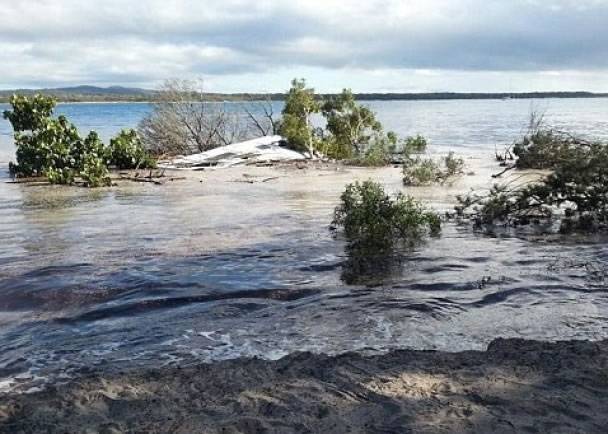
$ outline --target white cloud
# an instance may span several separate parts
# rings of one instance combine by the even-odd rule
[[[444,89],[463,90],[460,76],[477,77],[478,89],[497,84],[495,73],[502,74],[522,90],[524,76],[541,88],[560,86],[565,89],[577,85],[580,89],[607,90],[608,84],[596,79],[608,70],[608,0],[461,0],[377,0],[361,1],[315,0],[286,2],[278,0],[106,0],[102,2],[75,0],[0,0],[0,64],[2,68],[0,87],[33,86],[86,83],[144,85],[151,86],[168,77],[203,77],[223,89],[248,90],[252,80],[271,84],[288,73],[302,77],[307,70],[321,83],[327,83],[330,77],[346,76],[352,88],[371,91],[394,86],[430,90],[439,86]],[[543,71],[565,72],[560,75],[553,75],[549,84],[531,78],[548,76]],[[269,90],[283,90],[288,80]],[[387,74],[394,82],[386,84]],[[335,83],[334,88],[347,84]]]

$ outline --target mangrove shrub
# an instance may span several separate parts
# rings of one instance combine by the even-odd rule
[[[50,183],[63,184],[73,184],[78,177],[88,186],[94,187],[111,184],[107,167],[113,165],[124,169],[153,166],[153,162],[144,151],[135,132],[124,132],[114,139],[110,147],[105,147],[96,133],[92,131],[84,139],[80,136],[76,127],[64,116],[52,117],[56,102],[52,97],[37,95],[30,97],[19,95],[13,95],[10,100],[12,110],[6,110],[2,115],[13,125],[16,150],[16,162],[9,165],[10,172],[17,177],[32,177],[45,176]]]
[[[577,146],[570,146],[567,155],[553,161],[553,172],[537,181],[526,182],[520,185],[495,185],[488,194],[471,194],[459,198],[458,214],[472,216],[479,225],[486,225],[499,223],[512,226],[533,223],[549,223],[554,219],[559,220],[561,232],[582,231],[586,232],[604,230],[608,227],[608,144],[579,142]]]
[[[437,183],[443,183],[454,177],[463,173],[464,165],[464,159],[457,157],[452,151],[438,162],[431,158],[423,158],[419,156],[414,157],[405,153],[403,168],[403,181],[404,185],[413,186],[420,186],[429,185]]]
[[[424,208],[419,202],[412,198],[399,193],[394,199],[387,194],[379,183],[369,180],[362,183],[356,182],[347,186],[341,197],[341,203],[335,210],[332,226],[336,229],[341,228],[347,240],[351,243],[358,243],[392,245],[396,242],[409,243],[419,239],[426,234],[436,234],[440,231],[441,221],[437,214]]]

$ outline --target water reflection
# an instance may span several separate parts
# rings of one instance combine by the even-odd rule
[[[402,250],[398,249],[393,246],[384,246],[377,243],[358,243],[348,242],[345,247],[345,255],[346,259],[342,265],[341,280],[348,285],[362,285],[372,287],[380,286],[399,277],[404,271],[403,264],[412,253],[412,250]]]

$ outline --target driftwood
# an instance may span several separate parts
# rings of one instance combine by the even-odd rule
[[[246,179],[237,179],[230,182],[245,183],[253,184],[256,183],[265,183],[274,180],[279,179],[279,177],[269,177],[260,179],[254,176],[246,174],[242,176]]]
[[[514,165],[507,167],[499,173],[495,174],[492,175],[492,178],[498,178],[500,177],[507,172],[516,168],[516,166]]]

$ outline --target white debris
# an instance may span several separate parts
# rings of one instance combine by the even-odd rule
[[[177,158],[160,166],[168,168],[188,168],[207,167],[211,166],[220,168],[246,164],[271,162],[303,160],[307,158],[304,154],[285,148],[286,143],[284,138],[280,136],[266,136],[243,142],[220,147],[204,152]]]

